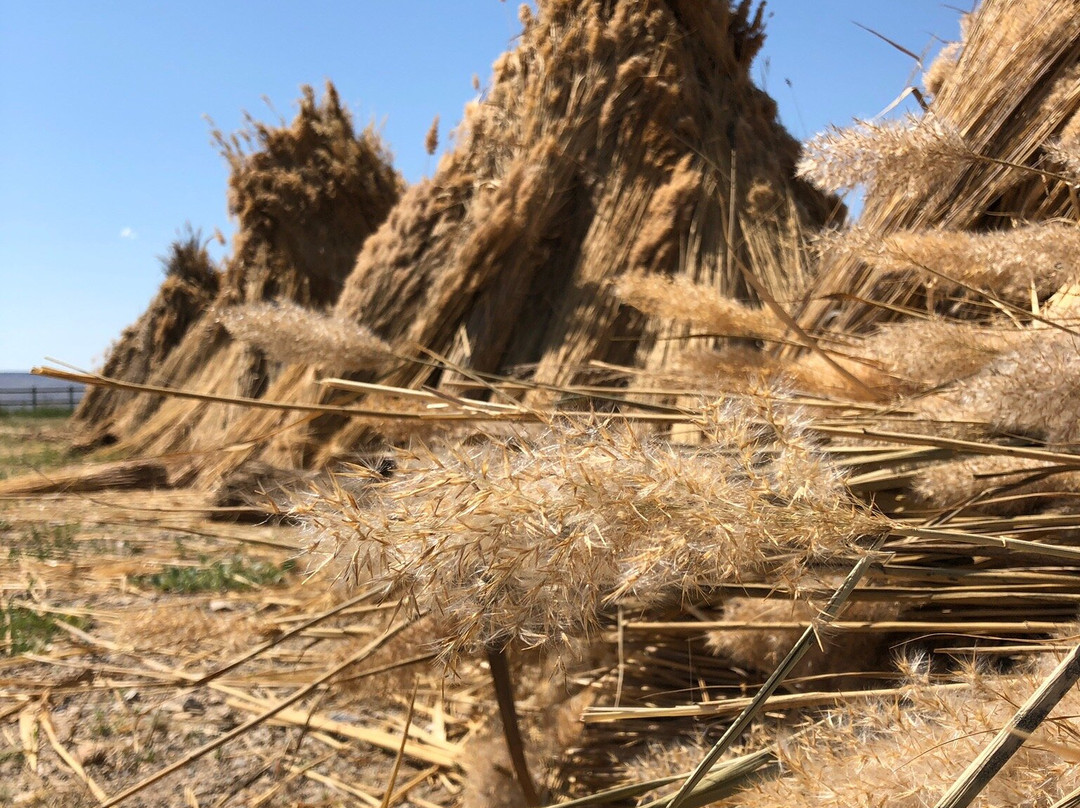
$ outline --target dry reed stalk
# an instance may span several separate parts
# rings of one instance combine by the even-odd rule
[[[405,734],[405,742],[394,734],[374,727],[361,726],[351,722],[336,721],[324,715],[306,710],[284,707],[273,712],[273,720],[294,726],[306,727],[316,730],[328,731],[338,736],[353,739],[392,752],[402,748],[406,757],[422,762],[436,765],[444,769],[454,769],[457,765],[458,750],[453,744],[439,744],[435,738],[414,739],[410,736],[416,735],[415,728]],[[247,712],[262,715],[275,706],[273,702],[231,689],[235,696],[227,703]]]

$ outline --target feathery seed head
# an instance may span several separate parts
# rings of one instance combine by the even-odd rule
[[[322,368],[333,368],[340,371],[381,368],[393,357],[391,347],[362,325],[309,309],[291,302],[282,300],[272,303],[243,304],[222,310],[218,315],[218,321],[237,339],[254,345],[276,361],[307,364]]]
[[[831,192],[849,191],[863,185],[872,191],[880,183],[893,187],[902,181],[907,183],[910,193],[925,193],[960,168],[970,164],[972,156],[962,137],[953,127],[928,115],[920,119],[909,118],[902,121],[870,122],[860,121],[848,129],[831,128],[811,139],[805,146],[804,155],[797,168],[798,175]]]
[[[884,522],[858,506],[801,431],[800,416],[785,409],[732,400],[702,409],[699,425],[711,442],[694,450],[637,434],[622,425],[596,421],[585,425],[556,422],[541,436],[508,444],[461,447],[446,453],[424,452],[393,479],[370,486],[359,501],[343,487],[318,496],[307,508],[317,536],[311,552],[346,562],[344,575],[351,580],[373,579],[433,613],[441,627],[439,646],[448,662],[461,653],[504,644],[557,648],[594,628],[602,614],[618,602],[653,603],[673,599],[691,599],[710,586],[771,576],[796,579],[808,563],[853,551],[860,537],[882,531]]]

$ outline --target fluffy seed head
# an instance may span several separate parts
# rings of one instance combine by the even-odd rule
[[[510,643],[556,648],[595,627],[601,614],[618,602],[650,603],[692,598],[711,586],[766,577],[798,578],[807,564],[853,551],[859,538],[883,530],[883,522],[858,506],[803,433],[800,416],[768,404],[728,401],[703,409],[698,426],[707,438],[704,447],[690,449],[610,423],[554,424],[541,436],[417,456],[409,469],[355,497],[343,488],[317,496],[308,511],[317,536],[312,551],[345,563],[346,578],[377,581],[434,613],[441,628],[437,642],[449,662],[459,653]]]
[[[218,320],[235,338],[252,344],[277,361],[285,363],[299,363],[343,371],[381,368],[392,356],[392,350],[386,343],[359,324],[311,310],[287,301],[272,303],[258,303],[235,306],[219,312]]]

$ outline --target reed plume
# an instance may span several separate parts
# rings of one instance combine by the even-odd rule
[[[218,321],[237,339],[255,346],[277,362],[303,364],[325,369],[332,368],[342,371],[383,368],[394,355],[389,345],[360,324],[320,312],[284,300],[273,303],[251,303],[225,308],[218,313]]]
[[[787,327],[769,309],[744,303],[722,294],[712,286],[696,283],[687,276],[668,277],[656,275],[628,274],[618,279],[614,286],[614,293],[618,299],[646,314],[688,324],[708,330],[717,335],[772,340],[783,339]]]
[[[461,653],[510,644],[555,648],[595,628],[601,615],[619,602],[692,601],[710,586],[764,578],[798,580],[807,565],[856,551],[859,538],[883,530],[885,523],[857,505],[806,436],[800,415],[746,400],[727,400],[704,409],[698,425],[708,441],[699,449],[683,448],[612,423],[553,423],[542,436],[416,456],[409,469],[390,481],[376,483],[357,499],[344,486],[315,500],[309,518],[317,531],[313,552],[344,561],[346,577],[379,581],[434,614],[441,625],[436,644],[449,663]]]

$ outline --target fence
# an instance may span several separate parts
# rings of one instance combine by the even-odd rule
[[[82,386],[71,385],[64,387],[55,386],[0,389],[0,412],[14,411],[35,413],[41,410],[64,410],[73,411],[85,392]]]

